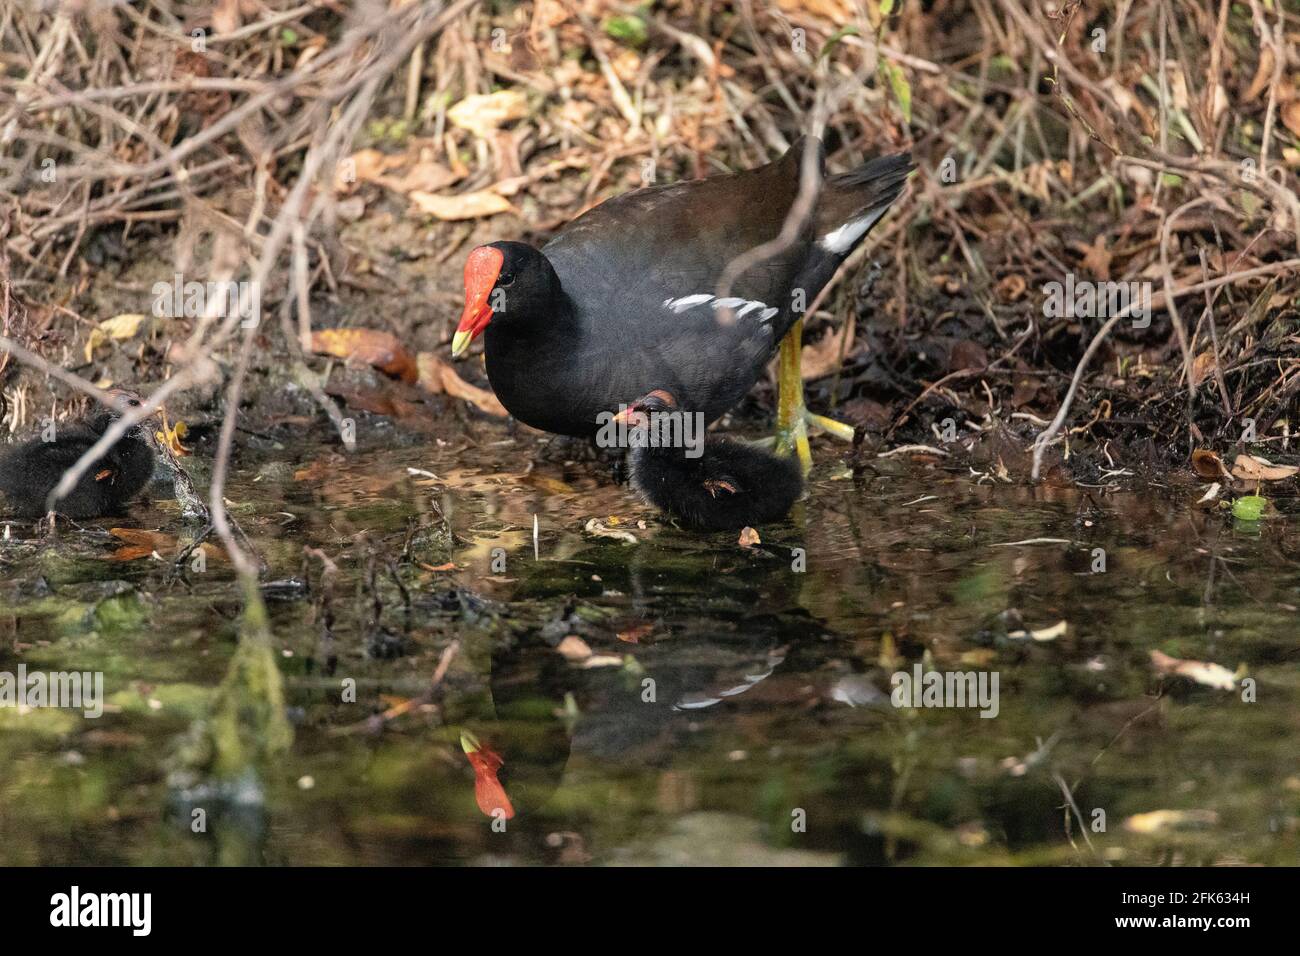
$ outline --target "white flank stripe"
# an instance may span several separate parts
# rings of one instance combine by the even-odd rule
[[[740,318],[751,312],[759,311],[758,319],[763,322],[769,322],[780,310],[775,307],[769,307],[761,301],[744,299],[739,297],[729,297],[717,298],[710,294],[700,293],[674,299],[670,298],[664,300],[663,307],[679,314],[693,307],[709,303],[714,310],[728,309],[736,310],[736,317]]]
[[[665,306],[670,307],[676,313],[680,313],[694,306],[710,301],[714,297],[709,294],[694,294],[674,300],[665,300]]]

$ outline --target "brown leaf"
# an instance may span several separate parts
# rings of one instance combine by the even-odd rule
[[[1246,454],[1239,454],[1235,460],[1232,470],[1232,475],[1243,480],[1266,481],[1273,481],[1284,480],[1293,476],[1300,472],[1300,467],[1294,466],[1275,465],[1265,459]]]
[[[218,0],[212,15],[212,25],[215,34],[220,36],[234,32],[242,25],[242,17],[240,7],[240,0]]]
[[[385,373],[409,382],[415,381],[417,377],[417,367],[412,357],[393,333],[371,329],[355,328],[335,328],[315,331],[312,335],[311,344],[314,352],[331,355],[351,361],[355,360],[378,368]]]
[[[522,92],[515,90],[501,90],[494,93],[468,96],[447,109],[447,118],[455,125],[481,138],[487,138],[491,132],[505,123],[524,118],[527,114],[527,100]]]
[[[618,632],[616,636],[618,640],[628,643],[639,644],[642,638],[648,636],[654,629],[654,623],[643,623],[632,627],[625,631]]]
[[[1095,239],[1092,245],[1086,247],[1086,251],[1082,263],[1083,269],[1099,280],[1107,282],[1110,278],[1110,270],[1112,254],[1106,247],[1106,239],[1104,234],[1099,234]]]
[[[454,184],[463,176],[434,161],[418,161],[409,170],[397,176],[378,175],[374,181],[394,191],[405,195],[414,191],[434,192]]]
[[[1023,297],[1027,289],[1027,282],[1023,276],[1016,274],[1005,276],[997,285],[996,290],[998,295],[1003,301],[1012,302],[1016,301]]]
[[[1243,105],[1254,100],[1270,85],[1275,65],[1275,60],[1272,49],[1268,47],[1262,47],[1260,51],[1260,57],[1256,72],[1247,90],[1242,98]]]
[[[432,572],[440,572],[457,570],[457,565],[453,562],[447,562],[441,565],[434,566],[423,562],[417,562],[422,569]]]
[[[108,561],[127,562],[151,557],[155,550],[147,546],[127,545],[119,548],[108,556]]]
[[[839,368],[842,356],[847,356],[851,350],[854,342],[855,322],[851,319],[838,330],[832,330],[814,343],[805,343],[801,351],[800,360],[800,376],[805,381],[812,381],[834,373]]]
[[[124,562],[148,558],[156,553],[161,556],[168,556],[181,552],[182,546],[177,538],[162,532],[143,529],[125,528],[111,528],[109,534],[126,543],[108,556],[108,560]],[[223,549],[213,544],[205,543],[199,546],[207,558],[226,561],[228,557]]]
[[[759,534],[754,528],[746,526],[741,530],[738,540],[738,544],[742,547],[749,548],[761,543],[761,539]]]
[[[971,369],[986,369],[990,361],[987,352],[982,345],[972,340],[961,340],[954,344],[948,355],[948,371],[957,371]]]
[[[417,357],[419,386],[434,394],[445,394],[469,401],[484,412],[500,417],[506,417],[508,412],[492,392],[467,383],[459,376],[451,365],[432,353],[420,352]]]
[[[1216,480],[1230,476],[1220,457],[1214,452],[1207,449],[1195,449],[1191,457],[1191,465],[1194,472],[1200,477],[1207,480]]]
[[[409,193],[409,198],[419,211],[445,221],[455,221],[487,217],[501,213],[514,211],[509,201],[490,188],[469,193],[455,194],[437,194],[416,190]]]
[[[1210,349],[1197,355],[1193,361],[1191,369],[1191,383],[1193,387],[1199,386],[1213,371],[1216,366],[1215,354]]]
[[[1280,116],[1283,123],[1289,131],[1300,137],[1300,99],[1295,99],[1281,107]]]
[[[112,536],[128,544],[147,548],[152,551],[166,552],[175,546],[177,539],[170,535],[161,532],[142,529],[122,528],[113,528],[108,530]]]
[[[359,151],[337,164],[335,170],[334,189],[337,194],[345,195],[353,192],[360,183],[366,181],[379,181],[388,170],[400,167],[407,162],[403,155],[389,155],[372,148],[367,148]]]

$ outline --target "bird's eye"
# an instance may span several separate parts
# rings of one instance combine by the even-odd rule
[[[496,283],[497,287],[507,287],[513,284],[515,277],[512,273],[503,273],[498,279]]]

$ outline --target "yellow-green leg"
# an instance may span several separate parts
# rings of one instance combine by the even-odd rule
[[[854,429],[848,425],[808,411],[804,402],[804,393],[800,368],[802,325],[801,320],[795,322],[781,343],[778,362],[778,408],[775,450],[778,455],[786,456],[794,452],[805,475],[811,470],[812,462],[808,439],[809,425],[844,441],[853,441]]]

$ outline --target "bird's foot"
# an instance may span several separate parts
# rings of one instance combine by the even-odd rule
[[[855,440],[856,430],[852,425],[824,416],[810,412],[805,408],[803,412],[804,419],[807,424],[830,436],[850,443]]]
[[[797,454],[804,476],[811,470],[812,462],[807,430],[811,427],[843,441],[853,442],[856,430],[850,425],[809,411],[805,405],[803,384],[800,368],[802,321],[795,323],[781,344],[778,371],[778,387],[779,393],[775,453],[784,457],[792,453]]]
[[[712,498],[717,498],[720,492],[724,492],[728,494],[735,494],[739,490],[733,482],[723,479],[711,479],[703,481],[703,487],[708,491]]]
[[[808,423],[800,367],[802,321],[796,321],[781,343],[778,364],[778,402],[775,453],[783,458],[796,453],[803,474],[807,475],[813,465],[807,435]]]

